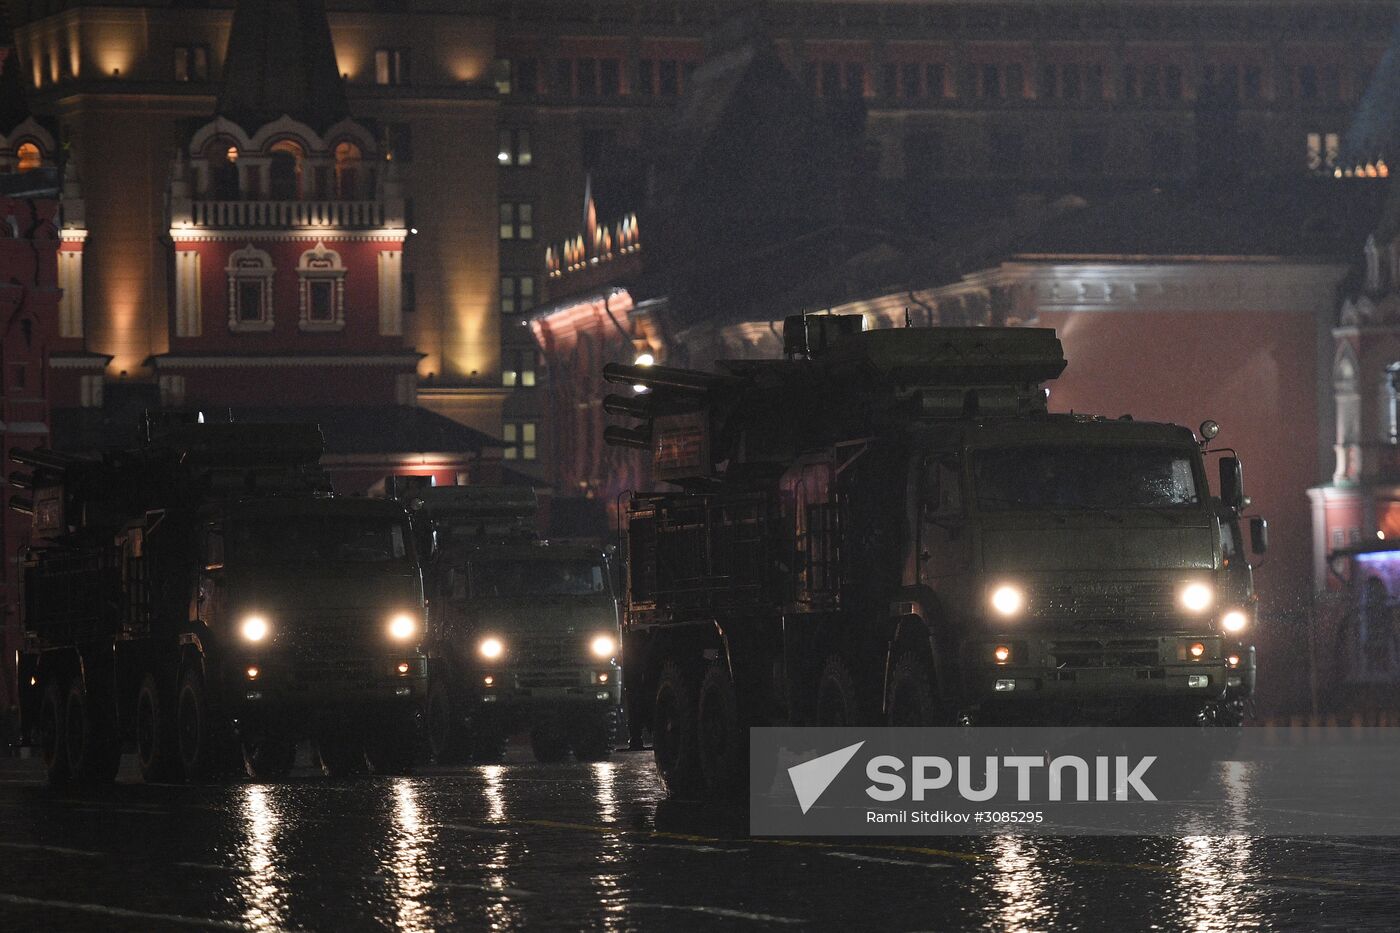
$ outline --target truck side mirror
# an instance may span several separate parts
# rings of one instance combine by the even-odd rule
[[[1244,507],[1244,499],[1242,469],[1239,459],[1233,457],[1222,457],[1219,463],[1219,492],[1222,503],[1227,507],[1238,512]]]
[[[1267,519],[1261,517],[1250,518],[1249,530],[1250,536],[1250,545],[1252,553],[1256,555],[1261,555],[1267,552],[1269,540]]]

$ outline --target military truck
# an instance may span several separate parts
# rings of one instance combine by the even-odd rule
[[[599,548],[539,541],[532,527],[537,501],[529,488],[467,486],[420,489],[411,495],[410,508],[422,540],[431,537],[435,549],[426,569],[429,605],[429,692],[425,719],[432,754],[438,762],[500,760],[510,734],[528,729],[534,756],[541,761],[557,761],[572,751],[578,760],[599,760],[609,755],[621,696],[617,605],[605,556]]]
[[[651,451],[654,476],[679,490],[638,494],[628,504],[628,581],[623,627],[626,711],[635,742],[649,728],[659,772],[672,793],[721,792],[742,784],[749,726],[1041,722],[1213,722],[1253,685],[1253,654],[1245,644],[1254,615],[1225,583],[1220,520],[1208,488],[1201,439],[1180,426],[1048,412],[1046,385],[1067,365],[1053,330],[1031,328],[912,328],[864,332],[859,317],[822,315],[788,319],[784,333],[787,359],[720,362],[717,372],[609,364],[605,379],[649,391],[605,398],[604,409],[640,422],[606,429],[608,442]],[[1239,461],[1221,456],[1219,500],[1231,515],[1244,507]]]
[[[43,450],[11,450],[10,458],[33,469],[9,478],[28,494],[12,497],[12,505],[33,514],[33,544],[24,556],[23,645],[18,664],[22,738],[39,747],[51,783],[111,781],[125,743],[133,743],[146,781],[201,780],[225,774],[239,763],[256,779],[278,778],[290,770],[299,738],[314,738],[321,767],[332,775],[362,769],[402,773],[413,765],[415,715],[426,685],[422,586],[408,515],[395,503],[334,497],[318,462],[324,445],[316,425],[148,424],[140,445],[84,459]]]

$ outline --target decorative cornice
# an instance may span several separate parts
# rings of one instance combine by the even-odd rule
[[[227,355],[215,356],[188,356],[173,353],[150,357],[150,363],[156,368],[179,369],[231,368],[254,367],[264,368],[321,366],[330,367],[416,367],[421,354],[379,355],[314,356],[310,355],[284,356]]]
[[[378,230],[358,230],[318,227],[277,230],[273,229],[253,228],[234,230],[218,230],[182,227],[169,229],[169,237],[176,243],[226,241],[307,241],[313,243],[320,241],[362,241],[404,243],[408,235],[407,229],[389,228]]]
[[[66,355],[55,353],[50,356],[49,365],[50,369],[92,369],[105,370],[112,360],[112,356],[99,354],[87,355]]]

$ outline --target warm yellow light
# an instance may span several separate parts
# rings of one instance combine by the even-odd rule
[[[400,613],[392,618],[389,625],[389,635],[396,640],[403,641],[410,639],[416,634],[418,627],[417,621],[410,613]]]
[[[1184,608],[1193,613],[1202,613],[1212,605],[1214,593],[1209,585],[1197,582],[1186,585],[1180,592],[1180,602]]]
[[[267,635],[270,629],[269,624],[265,618],[259,615],[250,615],[243,620],[240,630],[244,639],[254,642],[262,641]]]
[[[608,635],[598,635],[590,642],[590,648],[595,657],[602,658],[607,658],[612,657],[616,649],[616,642],[614,638]]]
[[[397,666],[397,670],[400,675],[407,675],[410,670],[410,666],[408,662],[400,662]]]
[[[995,659],[998,664],[1003,664],[1007,662],[1011,655],[1011,651],[1009,647],[1004,645],[999,645],[995,647],[993,654]]]
[[[1241,632],[1248,626],[1248,615],[1244,612],[1240,610],[1232,610],[1225,613],[1221,618],[1221,626],[1225,631],[1233,634]]]
[[[249,680],[253,680],[257,679],[260,673],[260,669],[255,666],[249,666],[246,671],[246,675]]]
[[[1237,655],[1230,655],[1227,659],[1227,666],[1231,668],[1238,668],[1241,658]]]
[[[997,587],[993,592],[991,598],[991,604],[994,610],[1001,615],[1007,617],[1019,614],[1024,607],[1025,603],[1024,593],[1017,587],[1008,584]]]
[[[1203,643],[1198,642],[1190,645],[1188,651],[1192,658],[1201,658],[1205,652],[1205,647]]]
[[[504,652],[504,644],[500,639],[493,637],[489,637],[481,641],[479,647],[479,651],[482,656],[488,659],[495,659],[501,657]]]
[[[483,684],[486,686],[493,686],[495,681],[493,675],[486,675],[483,679]]]
[[[645,367],[651,366],[655,364],[655,359],[654,355],[648,352],[643,352],[636,357],[633,365]]]

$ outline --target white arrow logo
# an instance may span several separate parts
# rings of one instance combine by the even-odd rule
[[[857,743],[789,768],[788,772],[798,799],[801,810],[804,815],[811,808],[863,745],[864,741]]]

